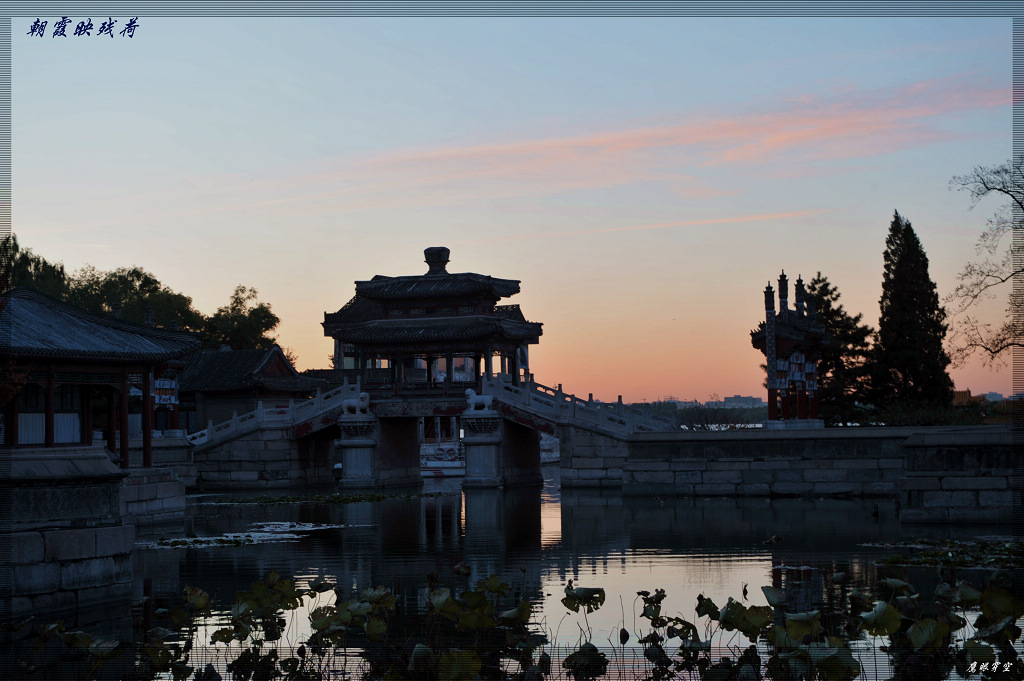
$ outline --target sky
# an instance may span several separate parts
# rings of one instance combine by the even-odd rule
[[[67,268],[141,266],[207,314],[226,304],[236,285],[253,286],[281,319],[277,342],[298,354],[298,369],[327,368],[333,347],[320,323],[352,297],[356,280],[424,273],[423,248],[449,246],[450,270],[521,280],[521,293],[501,302],[520,304],[527,319],[545,324],[529,358],[537,382],[605,400],[645,401],[763,394],[760,356],[748,334],[764,317],[763,288],[783,271],[807,282],[820,270],[838,289],[845,308],[877,326],[885,238],[894,210],[910,220],[923,244],[940,297],[950,294],[998,200],[971,201],[948,185],[952,176],[1004,162],[1011,154],[1012,21],[998,18],[168,18],[139,16],[133,38],[119,35],[132,16],[92,17],[71,15],[66,38],[51,36],[59,16],[38,16],[48,23],[43,36],[28,35],[36,17],[12,19],[13,229],[22,245]],[[950,372],[958,389],[1010,394],[1010,369],[993,370],[976,359]],[[982,317],[998,322],[1006,297],[983,306]],[[87,18],[95,25],[91,36],[74,36],[74,27]],[[108,18],[118,21],[111,37],[97,33]]]

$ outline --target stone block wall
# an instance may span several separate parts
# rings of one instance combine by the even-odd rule
[[[0,598],[10,599],[11,617],[16,619],[28,616],[64,618],[68,622],[90,620],[87,612],[99,606],[116,602],[128,603],[131,596],[132,568],[131,553],[135,538],[135,527],[122,524],[120,513],[120,484],[126,474],[112,463],[104,447],[81,446],[44,449],[19,449],[12,452],[10,593],[0,593]]]
[[[900,499],[903,522],[1010,521],[1013,501],[1012,481],[1013,469],[1011,434],[1008,428],[998,427],[948,428],[867,428],[808,431],[737,431],[702,433],[637,433],[629,438],[629,457],[623,468],[623,491],[628,494],[744,497],[834,496],[880,496]]]
[[[121,492],[121,510],[123,521],[128,524],[136,525],[143,529],[154,526],[183,521],[186,508],[185,483],[178,478],[178,472],[176,468],[129,469],[129,475],[122,481]]]
[[[907,476],[900,481],[901,521],[919,523],[946,523],[951,522],[1008,523],[1013,521],[1013,462],[1012,435],[1009,429],[971,429],[966,428],[944,433],[917,433],[905,441]]]
[[[570,426],[559,426],[558,431],[561,471],[561,486],[566,487],[598,487],[617,488],[623,485],[624,468],[630,453],[629,446],[626,441]]]
[[[267,428],[227,442],[206,447],[197,447],[193,455],[198,488],[207,490],[226,489],[284,488],[301,483],[329,484],[334,482],[329,446],[318,447],[305,440],[293,440],[289,428]]]

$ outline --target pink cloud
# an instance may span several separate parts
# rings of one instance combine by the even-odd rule
[[[1011,92],[964,76],[923,81],[898,87],[858,90],[847,86],[824,94],[803,95],[778,102],[752,101],[745,111],[734,108],[727,114],[710,112],[681,119],[678,124],[613,130],[597,133],[459,146],[395,150],[358,157],[335,158],[258,173],[246,173],[200,178],[190,194],[197,199],[186,209],[180,207],[180,193],[166,199],[164,217],[203,213],[233,214],[281,208],[292,214],[316,214],[399,206],[452,205],[480,199],[515,198],[661,182],[668,190],[689,197],[706,197],[735,192],[735,185],[716,187],[705,169],[719,166],[744,173],[773,172],[802,163],[864,158],[956,139],[964,133],[943,127],[944,117],[1011,106]]]

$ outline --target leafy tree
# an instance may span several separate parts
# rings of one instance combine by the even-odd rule
[[[107,272],[100,271],[89,264],[72,274],[67,301],[84,309],[107,314],[111,313],[114,302],[121,305],[121,319],[141,324],[145,322],[145,307],[151,306],[155,323],[161,326],[168,326],[175,321],[182,330],[201,331],[206,323],[205,317],[192,307],[192,299],[165,286],[152,274],[138,267],[120,268]]]
[[[967,263],[958,277],[960,283],[945,301],[955,304],[954,315],[958,317],[951,338],[954,363],[958,365],[974,354],[980,354],[986,364],[1004,365],[1013,347],[1024,347],[1024,319],[1020,312],[1024,305],[1020,286],[1014,291],[1012,282],[1024,276],[1024,244],[1012,238],[1014,231],[1024,229],[1024,154],[995,167],[977,167],[967,175],[952,177],[950,187],[969,193],[972,208],[990,194],[1007,201],[988,221],[988,225],[976,243],[976,253],[983,259]],[[982,322],[970,313],[973,306],[981,300],[995,298],[994,291],[1005,291],[1009,299],[1006,317],[997,325]],[[1007,235],[1011,235],[1009,248],[1005,243]]]
[[[0,290],[23,286],[28,287],[55,298],[62,299],[66,297],[69,285],[68,277],[62,263],[51,263],[29,249],[21,248],[14,234],[9,234],[0,239]]]
[[[953,385],[946,368],[951,362],[942,344],[947,331],[945,310],[940,306],[935,284],[929,279],[927,257],[910,222],[895,212],[886,241],[879,326],[871,357],[871,386],[876,406],[914,404],[947,407],[951,404]]]
[[[840,293],[823,274],[819,272],[808,284],[807,293],[814,302],[817,321],[823,325],[829,344],[822,352],[818,364],[818,394],[821,418],[832,424],[856,422],[862,420],[855,403],[867,401],[868,366],[867,359],[870,349],[870,339],[875,330],[861,322],[863,314],[850,315],[839,301]]]
[[[240,285],[234,291],[228,305],[220,308],[208,320],[206,326],[206,345],[213,349],[225,344],[236,350],[247,349],[268,349],[276,342],[276,338],[267,335],[279,325],[280,319],[273,313],[269,304],[258,301],[258,290]]]

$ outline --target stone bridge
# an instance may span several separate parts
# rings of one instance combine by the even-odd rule
[[[496,377],[482,381],[482,392],[490,408],[469,410],[466,394],[401,397],[385,393],[375,394],[364,409],[358,400],[364,389],[357,380],[288,407],[268,409],[258,404],[257,409],[190,435],[199,485],[205,488],[290,486],[299,483],[333,483],[334,463],[342,463],[342,487],[363,488],[421,484],[419,418],[440,416],[461,418],[467,466],[465,484],[469,487],[492,487],[541,482],[538,433],[547,433],[560,438],[562,486],[620,486],[627,453],[626,439],[633,433],[666,431],[674,426],[621,402],[607,403],[579,397],[532,381],[518,386]]]

